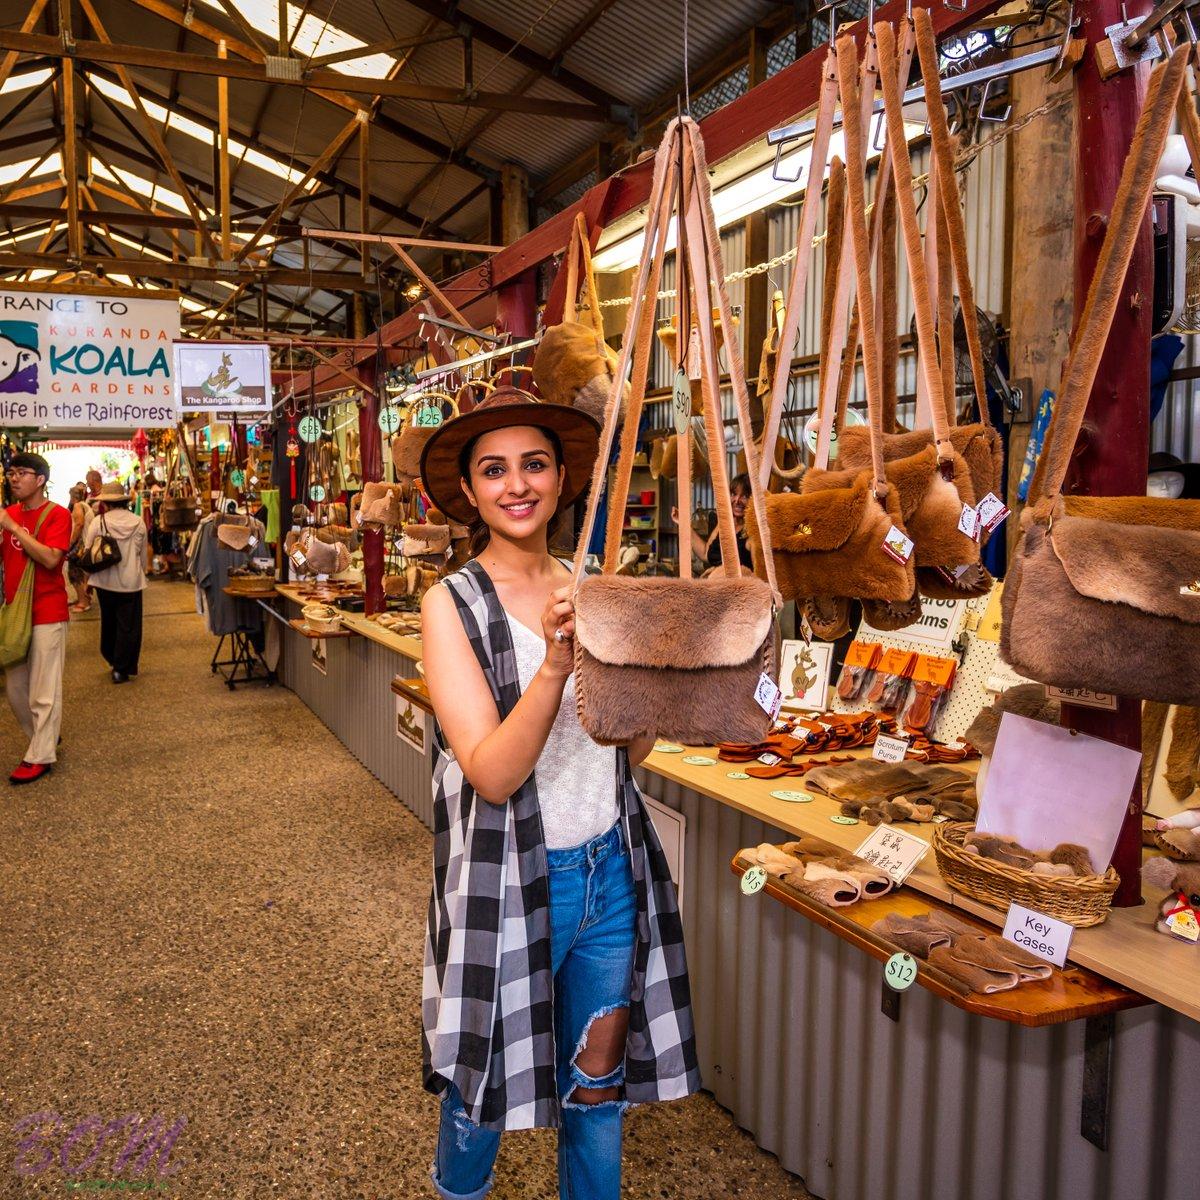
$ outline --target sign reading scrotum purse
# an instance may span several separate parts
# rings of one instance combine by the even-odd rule
[[[171,345],[179,335],[179,304],[173,293],[166,299],[127,289],[105,293],[40,292],[0,287],[0,424],[11,426],[31,425],[46,429],[67,428],[117,429],[167,427],[176,424],[176,405]]]
[[[174,346],[175,376],[177,381],[181,416],[204,412],[243,413],[265,413],[272,409],[270,350],[266,344],[181,341]]]

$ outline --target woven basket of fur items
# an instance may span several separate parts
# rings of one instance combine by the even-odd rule
[[[337,609],[329,605],[323,604],[309,604],[302,607],[301,614],[307,628],[319,633],[331,633],[341,629],[341,615]]]
[[[967,839],[975,835],[974,825],[963,822],[949,822],[934,827],[932,842],[940,875],[951,888],[992,907],[1005,910],[1014,902],[1064,921],[1076,927],[1085,927],[1102,923],[1107,917],[1120,878],[1110,865],[1103,874],[1073,874],[1066,876],[1036,873],[1033,869],[1014,865],[966,848]]]
[[[692,745],[709,745],[724,741],[759,741],[768,733],[772,720],[754,698],[761,674],[777,676],[778,650],[770,587],[756,578],[687,579],[601,575],[582,580],[576,596],[575,670],[578,715],[585,730],[599,744],[621,744],[638,737],[655,735]]]
[[[872,494],[870,471],[859,473],[848,485],[800,494],[782,493],[767,495],[765,504],[776,573],[783,600],[802,600],[813,596],[866,598],[887,601],[907,601],[916,588],[912,561],[900,563],[884,549],[884,540],[893,525],[902,526],[897,488],[890,489],[882,505]],[[746,534],[757,576],[765,579],[765,565],[753,507],[746,508]]]
[[[358,518],[361,525],[396,527],[403,522],[402,490],[400,484],[390,484],[379,482],[368,482],[364,486],[358,511]]]

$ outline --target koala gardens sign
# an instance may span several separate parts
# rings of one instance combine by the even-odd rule
[[[52,293],[0,288],[0,425],[51,429],[70,428],[114,429],[168,427],[176,422],[172,343],[179,335],[179,309],[177,299],[150,298],[132,291],[107,294]]]

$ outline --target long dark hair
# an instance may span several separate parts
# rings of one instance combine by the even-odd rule
[[[470,558],[477,558],[490,543],[491,529],[477,511],[468,525]],[[534,425],[550,443],[556,472],[564,461],[560,438],[554,430]],[[465,444],[459,456],[459,468],[462,479],[470,485],[470,463],[474,448],[482,433]],[[556,540],[561,528],[561,514],[557,511],[551,518],[546,528],[548,547]]]

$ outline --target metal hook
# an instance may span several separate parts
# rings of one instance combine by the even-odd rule
[[[979,104],[978,114],[981,121],[1004,123],[1009,119],[1012,109],[1011,99],[1003,113],[997,116],[989,116],[987,112],[987,104],[991,89],[997,80],[993,78],[988,80],[984,85]]]
[[[969,0],[961,0],[961,3],[950,0],[943,0],[943,7],[952,11],[965,12],[969,5]]]
[[[1195,46],[1197,42],[1197,35],[1196,30],[1192,21],[1190,11],[1185,8],[1180,15],[1184,28],[1185,36],[1191,45]]]

